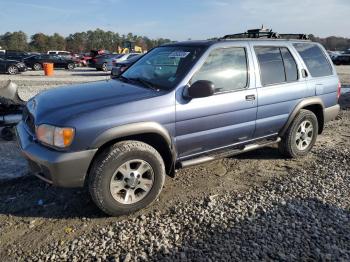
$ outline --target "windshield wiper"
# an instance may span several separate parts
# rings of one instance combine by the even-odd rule
[[[153,83],[152,83],[149,81],[145,79],[141,78],[130,78],[129,80],[138,82],[142,84],[144,86],[148,88],[152,89],[156,91],[159,91],[159,88]]]
[[[118,77],[116,78],[124,82],[128,82],[126,83],[130,82],[130,79],[125,77],[121,75]]]

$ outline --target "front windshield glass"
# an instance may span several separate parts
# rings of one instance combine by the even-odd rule
[[[130,80],[145,81],[149,84],[157,88],[164,90],[171,90],[181,81],[199,58],[204,51],[203,47],[168,46],[167,46],[163,47],[159,47],[154,49],[145,55],[127,70],[122,74],[121,78]]]

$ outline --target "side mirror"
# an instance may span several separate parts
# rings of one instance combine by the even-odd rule
[[[212,81],[202,80],[198,80],[189,87],[188,86],[187,92],[187,96],[191,98],[199,98],[208,97],[213,95],[215,91],[214,83],[210,82]]]

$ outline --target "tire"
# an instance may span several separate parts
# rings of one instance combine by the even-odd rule
[[[314,145],[316,141],[318,133],[318,121],[316,116],[312,111],[302,109],[294,119],[288,128],[282,140],[279,144],[279,151],[285,156],[289,158],[295,158],[302,157],[308,154]]]
[[[13,75],[15,75],[19,73],[19,71],[17,67],[13,65],[9,66],[7,70],[8,74]]]
[[[67,66],[68,71],[69,70],[73,70],[75,68],[75,64],[73,63],[69,63]]]
[[[38,71],[42,69],[42,65],[40,63],[36,63],[33,65],[33,69],[36,71]]]
[[[92,166],[89,176],[88,184],[90,193],[95,204],[104,212],[109,215],[114,216],[126,215],[137,211],[146,207],[156,200],[162,189],[165,179],[165,168],[163,160],[161,156],[154,148],[147,144],[142,142],[132,140],[119,142],[104,151],[97,157]],[[148,170],[144,172],[140,170]]]
[[[101,67],[102,71],[106,72],[107,70],[108,72],[107,63],[103,63],[102,65],[102,69]]]
[[[15,137],[13,129],[10,127],[4,127],[1,131],[1,138],[6,141],[10,141],[14,140],[14,136]]]

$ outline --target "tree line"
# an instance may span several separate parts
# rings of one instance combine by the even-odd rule
[[[22,31],[12,32],[7,32],[0,36],[0,45],[1,49],[10,50],[15,50],[37,52],[45,52],[49,50],[65,50],[77,53],[100,49],[108,50],[113,52],[118,50],[118,47],[123,47],[123,43],[126,41],[132,41],[144,50],[148,50],[156,46],[171,42],[171,40],[162,38],[155,39],[151,39],[145,36],[140,36],[130,33],[126,35],[121,35],[115,32],[109,31],[105,31],[101,29],[97,29],[95,30],[91,30],[84,32],[78,32],[65,37],[57,33],[51,35],[47,35],[43,33],[36,33],[28,38],[27,34]]]
[[[111,51],[117,51],[118,47],[122,47],[125,40],[134,41],[136,45],[141,46],[143,50],[148,50],[156,46],[166,43],[171,42],[171,40],[162,38],[156,39],[151,39],[145,36],[140,36],[130,33],[126,35],[121,35],[118,33],[110,31],[105,31],[101,29],[97,29],[84,32],[78,32],[65,37],[57,33],[52,35],[48,35],[41,33],[36,33],[28,38],[27,34],[21,31],[13,32],[8,32],[0,36],[0,48],[8,50],[15,50],[41,52],[45,52],[49,50],[65,50],[78,53],[85,52],[96,49],[103,49]],[[311,40],[321,43],[327,50],[346,50],[350,48],[350,39],[348,38],[331,36],[330,37],[322,38],[310,35]]]

